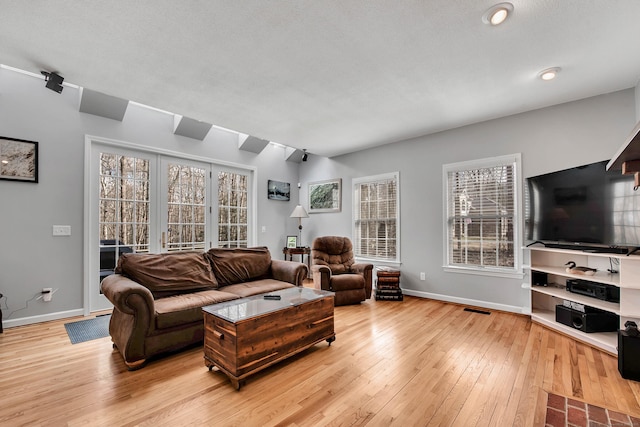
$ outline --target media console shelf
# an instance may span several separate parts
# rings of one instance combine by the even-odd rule
[[[617,356],[617,332],[607,332],[587,333],[569,326],[556,322],[555,306],[567,301],[600,309],[620,316],[620,328],[628,320],[640,321],[640,256],[634,255],[595,253],[581,251],[531,246],[525,248],[530,260],[526,267],[529,271],[529,282],[532,321],[536,322]],[[618,287],[620,291],[620,302],[609,302],[592,297],[566,291],[565,284],[567,279],[579,279]],[[590,267],[598,270],[595,275],[591,276],[566,273],[565,263],[573,260],[577,265]],[[547,286],[533,285],[533,272],[547,273]],[[616,273],[608,272],[613,267]]]

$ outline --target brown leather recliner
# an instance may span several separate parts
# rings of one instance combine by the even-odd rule
[[[355,263],[352,243],[348,237],[326,236],[314,239],[312,246],[312,258],[313,262],[312,269],[314,286],[319,289],[335,292],[335,305],[357,304],[371,297],[373,264]]]

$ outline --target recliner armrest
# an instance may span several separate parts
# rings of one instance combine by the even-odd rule
[[[372,276],[373,264],[367,263],[356,263],[351,265],[351,272],[356,273],[363,275],[365,282],[365,290],[367,299],[371,297],[372,293]]]
[[[304,263],[292,261],[288,261],[272,259],[271,262],[271,271],[274,279],[291,283],[299,287],[303,286],[303,282],[308,274],[308,268]]]
[[[330,282],[332,274],[331,270],[328,266],[322,265],[313,265],[312,270],[314,286],[316,289],[327,290],[327,291],[331,290]]]
[[[373,268],[373,264],[363,263],[356,263],[351,265],[351,270],[352,272],[362,274],[366,272],[366,271],[370,271],[371,272]]]

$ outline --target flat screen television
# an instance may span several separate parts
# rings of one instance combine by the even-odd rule
[[[621,253],[640,247],[640,191],[634,191],[634,180],[632,175],[622,175],[620,171],[606,171],[607,160],[586,165],[527,178],[525,192],[525,232],[527,240],[544,243],[546,246]]]

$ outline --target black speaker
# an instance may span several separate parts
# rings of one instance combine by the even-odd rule
[[[547,286],[548,284],[548,274],[543,272],[533,271],[532,274],[532,284],[538,286]]]
[[[618,330],[618,368],[622,378],[640,381],[640,336],[632,336],[623,330]]]
[[[584,306],[584,312],[560,305],[556,305],[556,321],[587,333],[596,332],[615,332],[619,326],[619,316],[613,313],[608,312],[591,307]]]
[[[45,77],[46,82],[45,87],[54,91],[58,93],[61,93],[63,89],[62,82],[63,84],[64,78],[63,77],[54,72],[40,71]]]

